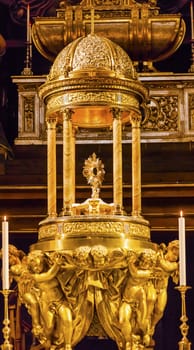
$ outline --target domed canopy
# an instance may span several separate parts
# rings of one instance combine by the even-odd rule
[[[80,37],[65,47],[58,55],[55,60],[45,83],[40,88],[40,96],[44,99],[47,106],[46,118],[48,118],[55,114],[60,122],[64,107],[73,110],[72,121],[74,125],[86,128],[102,128],[112,125],[112,108],[120,108],[122,115],[122,123],[128,122],[132,111],[139,112],[139,106],[145,99],[147,95],[147,91],[138,79],[131,60],[125,51],[119,46],[108,39],[92,34],[90,34],[85,37]]]
[[[90,34],[88,36],[79,38],[65,47],[58,55],[54,62],[49,75],[49,80],[56,79],[62,79],[66,76],[85,76],[85,74],[91,75],[91,72],[101,75],[121,77],[131,79],[137,79],[137,75],[134,68],[131,60],[124,50],[113,42],[106,38]]]

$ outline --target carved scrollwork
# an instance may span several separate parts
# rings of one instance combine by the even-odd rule
[[[167,96],[161,95],[163,96],[155,96],[150,99],[150,102],[148,106],[148,114],[142,125],[144,130],[161,131],[177,131],[178,129],[178,96],[176,95]]]
[[[58,224],[54,224],[46,226],[41,226],[39,229],[39,240],[42,240],[50,238],[59,238],[66,236],[79,237],[79,235],[89,235],[95,237],[97,231],[99,236],[117,237],[123,237],[124,234],[126,238],[138,238],[140,237],[146,240],[150,238],[150,231],[148,226],[141,224],[135,224],[131,222],[119,222],[111,221],[111,217],[110,220],[106,221],[100,220],[101,221],[85,222],[66,222],[61,225],[60,222]]]
[[[24,125],[24,131],[28,133],[32,133],[34,131],[35,117],[34,118],[35,110],[35,98],[36,97],[32,96],[27,97],[27,95],[24,99],[23,111]]]

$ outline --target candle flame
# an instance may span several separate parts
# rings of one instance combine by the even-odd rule
[[[180,214],[180,216],[183,217],[183,211],[181,209]]]
[[[4,221],[6,221],[6,216],[4,216]]]

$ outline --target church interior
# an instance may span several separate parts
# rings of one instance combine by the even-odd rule
[[[151,241],[159,245],[163,243],[167,245],[170,241],[178,239],[178,220],[181,211],[185,217],[186,241],[186,284],[190,287],[186,294],[186,307],[189,341],[194,344],[194,255],[192,249],[194,249],[194,43],[193,0],[181,0],[137,1],[128,1],[130,7],[148,5],[156,11],[156,17],[162,15],[167,17],[163,34],[161,30],[162,22],[157,22],[150,42],[134,38],[130,46],[132,58],[139,79],[149,92],[147,115],[143,116],[141,128],[141,187],[142,215],[150,224]],[[48,37],[58,41],[58,31],[52,36],[52,20],[49,28],[49,21],[65,10],[79,5],[78,1],[30,0],[0,0],[0,30],[2,50],[0,54],[0,218],[7,217],[9,224],[9,242],[27,254],[30,246],[38,241],[38,227],[47,214],[47,133],[44,121],[44,107],[38,96],[37,91],[45,82],[54,60],[51,55],[57,56],[59,49],[58,42],[47,48],[44,39],[48,23]],[[83,162],[94,152],[104,162],[105,174],[100,194],[103,201],[112,203],[113,192],[112,139],[110,127],[95,130],[84,127],[77,130],[75,155],[76,171],[76,200],[80,203],[90,196],[90,187],[82,175]],[[164,314],[158,323],[154,334],[155,350],[176,350],[181,339],[181,299],[173,281],[169,278],[168,289],[168,299]],[[130,214],[132,210],[132,172],[131,155],[132,151],[131,128],[127,123],[123,128],[122,150],[123,154],[123,205],[126,212]],[[13,332],[14,350],[33,349],[33,339],[31,335],[31,319],[24,309],[19,321],[15,321],[15,294],[10,300],[10,313],[15,328]],[[110,339],[91,336],[87,336],[75,346],[76,350],[89,350],[90,348],[117,349],[116,344]],[[57,212],[63,207],[63,168],[59,161],[57,165]],[[126,31],[125,21],[119,22],[119,10],[115,33],[117,43],[121,44]],[[32,35],[32,42],[28,51],[27,32],[27,8],[29,4]],[[56,157],[60,160],[63,156],[61,132],[60,127],[57,136]],[[97,6],[103,3],[111,8],[122,1],[96,1]],[[104,36],[109,35],[109,28],[107,24],[103,26],[99,24],[99,33]],[[178,16],[179,22],[170,26],[168,16]],[[87,35],[92,25],[90,18],[84,27]],[[76,39],[70,32],[66,45]],[[152,24],[146,20],[145,32],[150,30]],[[98,15],[95,23],[95,4],[94,6],[94,27],[98,28]],[[166,54],[162,38],[168,42]],[[148,58],[142,58],[144,52],[148,52]],[[1,327],[1,345],[4,340]],[[3,311],[3,298],[1,294],[1,303]],[[1,325],[3,321],[3,312],[1,312]],[[172,40],[178,40],[173,47]],[[69,17],[69,23],[75,21]],[[70,24],[66,32],[71,31]],[[57,28],[57,20],[53,26]],[[34,349],[38,349],[38,345],[34,345]],[[155,16],[151,11],[150,17]]]

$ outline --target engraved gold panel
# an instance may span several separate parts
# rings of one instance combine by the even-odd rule
[[[107,237],[120,238],[140,238],[148,240],[150,239],[150,231],[148,222],[142,219],[134,223],[134,217],[125,216],[117,217],[109,215],[104,217],[102,215],[98,218],[95,216],[76,216],[65,218],[60,217],[51,224],[51,220],[40,223],[39,234],[39,240],[43,240],[49,238],[57,239],[64,238],[76,238],[84,237],[89,235],[91,239],[96,237],[95,236],[101,237],[102,239]]]

